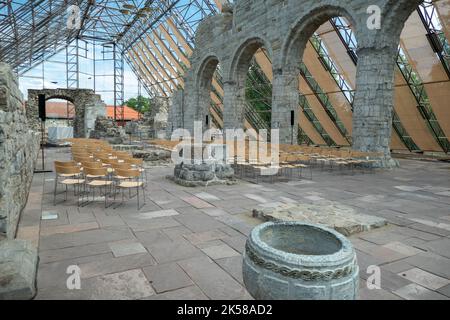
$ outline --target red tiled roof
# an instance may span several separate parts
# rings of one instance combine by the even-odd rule
[[[124,115],[124,120],[136,120],[140,118],[140,113],[129,107],[128,106],[124,106],[124,111],[123,109]],[[114,118],[114,106],[112,105],[107,105],[107,117],[110,118]],[[120,119],[120,115],[121,109],[117,108],[116,112],[116,116],[119,120]]]
[[[46,115],[48,118],[73,119],[75,114],[75,109],[73,104],[69,102],[68,103],[61,101],[46,101]],[[124,120],[135,120],[139,119],[140,113],[131,108],[127,106],[124,106]],[[107,118],[114,118],[114,106],[110,105],[107,105]],[[120,110],[118,107],[117,112],[117,118],[120,119]],[[69,110],[69,116],[67,114]]]

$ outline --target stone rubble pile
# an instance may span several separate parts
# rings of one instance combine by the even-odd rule
[[[114,121],[103,116],[98,116],[95,122],[94,130],[90,132],[90,138],[100,139],[105,140],[112,144],[122,144],[127,141],[127,137],[124,128],[117,125]]]
[[[137,121],[129,121],[125,127],[126,133],[138,136],[143,139],[160,138],[165,138],[166,131],[168,119],[169,100],[162,98],[153,98],[150,102],[151,106],[151,110],[149,112],[145,112],[142,116],[142,118]]]

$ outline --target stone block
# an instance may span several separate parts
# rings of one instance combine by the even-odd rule
[[[332,228],[346,236],[348,236],[365,231],[367,231],[385,226],[387,223],[385,219],[360,213],[351,207],[342,205],[337,203],[328,205],[303,204],[288,203],[290,204],[281,204],[277,206],[259,206],[253,210],[253,215],[267,221],[298,221],[321,224]],[[258,201],[266,201],[263,197],[249,194],[244,195]]]
[[[21,240],[4,240],[0,242],[0,300],[23,300],[32,299],[36,293],[36,274],[38,261],[37,250],[32,244],[27,241]]]

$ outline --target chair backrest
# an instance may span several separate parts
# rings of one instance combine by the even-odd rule
[[[54,161],[54,165],[56,166],[63,167],[70,167],[75,166],[77,165],[76,161],[70,160],[72,161]]]
[[[143,163],[143,159],[141,158],[128,158],[124,160],[126,161],[124,162],[129,163],[135,165],[141,166]]]
[[[80,162],[90,162],[94,160],[88,156],[84,155],[74,155],[73,157],[75,161]]]
[[[109,158],[109,155],[107,153],[103,153],[97,152],[93,154],[93,155],[96,160],[100,160],[101,161],[103,159]]]
[[[55,170],[56,174],[78,174],[82,171],[80,171],[80,167],[76,166],[60,166],[55,164]]]
[[[112,159],[108,157],[106,158],[102,158],[100,159],[102,163],[111,165],[116,164],[118,163],[118,159]]]
[[[87,152],[87,151],[86,147],[82,146],[81,146],[75,145],[77,146],[72,146],[71,149],[72,154],[74,152],[82,153],[83,152]]]
[[[77,153],[84,154],[91,153],[86,149],[88,148],[72,148],[71,151],[72,154]]]
[[[140,173],[138,170],[132,169],[123,169],[115,168],[115,174],[118,176],[129,178],[136,178],[140,177]]]
[[[99,176],[107,176],[107,169],[105,168],[95,168],[89,167],[85,166],[87,167],[83,167],[84,174],[88,175]]]
[[[132,156],[127,152],[123,151],[115,151],[114,154],[119,157],[120,156],[128,157]]]
[[[84,167],[95,168],[103,168],[102,162],[94,161],[90,160],[92,161],[85,161],[81,162],[81,163],[83,167],[84,169]]]
[[[129,163],[123,162],[125,163],[113,163],[111,164],[115,171],[117,169],[127,170],[131,169],[131,164]]]

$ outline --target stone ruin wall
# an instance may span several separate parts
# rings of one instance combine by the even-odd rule
[[[354,150],[384,154],[380,160],[387,166],[394,165],[390,156],[390,148],[393,101],[394,68],[401,31],[407,19],[421,1],[416,0],[236,0],[233,5],[224,5],[221,13],[205,18],[200,24],[196,31],[194,52],[190,58],[191,67],[184,76],[185,89],[173,93],[166,136],[170,137],[172,131],[179,128],[188,129],[192,134],[194,121],[204,122],[205,115],[209,113],[211,80],[217,65],[220,64],[224,94],[223,99],[223,117],[225,129],[244,128],[245,80],[250,62],[255,52],[262,47],[266,49],[272,63],[273,84],[272,105],[272,122],[271,127],[280,129],[280,143],[290,143],[291,139],[296,140],[297,124],[293,131],[290,125],[290,113],[293,109],[297,120],[301,111],[299,107],[299,69],[304,50],[311,35],[324,23],[331,18],[343,16],[351,22],[358,44],[358,62],[356,78],[356,88],[354,104],[352,141]],[[375,5],[381,10],[381,28],[368,29],[369,16],[368,8]]]
[[[145,112],[142,116],[138,121],[129,121],[126,125],[126,132],[134,135],[138,135],[142,138],[165,138],[168,124],[168,113],[170,108],[171,100],[170,98],[160,97],[155,97],[150,99],[151,110],[149,112]]]
[[[73,104],[75,109],[75,116],[73,120],[74,133],[74,137],[89,137],[91,131],[94,130],[96,120],[98,116],[106,116],[106,104],[102,101],[101,96],[97,94],[91,89],[69,89],[59,88],[55,89],[44,89],[40,90],[36,89],[28,89],[28,98],[26,110],[28,119],[30,126],[36,130],[40,130],[40,121],[38,115],[38,94],[44,94],[47,100],[56,98],[67,100]]]
[[[40,134],[29,127],[24,107],[23,98],[18,86],[18,80],[8,65],[4,63],[0,63],[0,239],[5,236],[9,239],[14,239],[21,213],[26,204],[30,187],[32,181],[35,161],[38,155]]]

